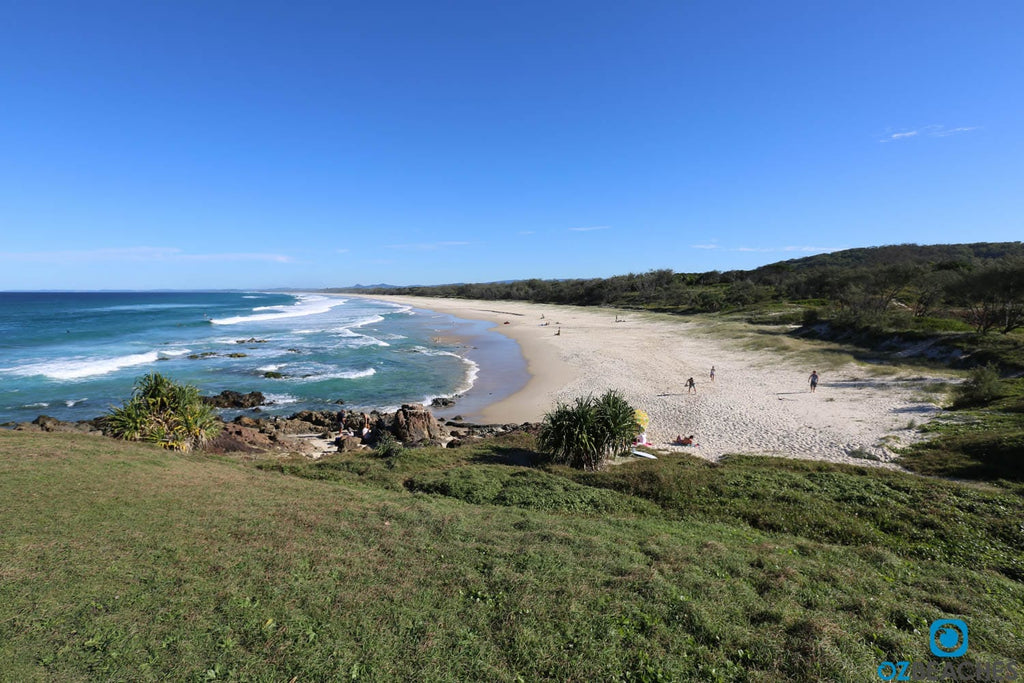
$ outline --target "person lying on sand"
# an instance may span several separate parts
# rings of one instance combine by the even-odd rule
[[[682,435],[678,435],[676,439],[673,443],[676,445],[687,446],[692,446],[699,445],[694,443],[693,439],[694,435],[690,435],[684,438]]]

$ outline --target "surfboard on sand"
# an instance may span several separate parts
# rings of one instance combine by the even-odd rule
[[[658,459],[655,455],[643,452],[636,449],[632,449],[631,452],[634,456],[650,459]]]

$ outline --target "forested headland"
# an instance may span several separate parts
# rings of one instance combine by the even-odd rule
[[[583,306],[605,306],[680,314],[713,313],[742,313],[755,323],[799,325],[798,334],[811,334],[872,347],[892,339],[895,334],[908,341],[939,337],[968,365],[993,363],[1009,373],[1024,371],[1024,359],[1019,332],[1024,326],[1024,242],[934,245],[906,244],[853,249],[773,263],[751,270],[713,271],[693,273],[662,269],[603,278],[579,279],[529,279],[516,281],[359,289],[360,293],[413,295],[490,300],[513,300]]]

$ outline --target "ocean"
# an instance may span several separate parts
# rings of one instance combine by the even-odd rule
[[[127,400],[138,377],[153,372],[196,386],[207,396],[226,390],[242,392],[261,391],[272,404],[261,408],[263,413],[286,415],[302,410],[373,409],[392,410],[404,403],[429,403],[436,397],[457,397],[455,407],[434,411],[441,417],[460,415],[470,421],[486,405],[516,392],[527,380],[525,362],[515,342],[491,330],[491,323],[463,320],[425,310],[358,297],[257,291],[253,292],[150,292],[0,293],[0,424],[29,421],[42,414],[69,421],[97,418]],[[224,411],[228,420],[238,411]]]

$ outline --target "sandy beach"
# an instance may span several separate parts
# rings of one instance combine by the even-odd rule
[[[921,438],[916,428],[940,412],[927,388],[951,378],[936,372],[922,373],[899,368],[861,364],[824,346],[784,339],[761,348],[754,342],[759,332],[751,326],[738,332],[708,318],[683,318],[657,314],[513,302],[496,302],[416,297],[372,296],[376,299],[401,303],[458,317],[494,322],[494,329],[518,342],[531,376],[524,389],[483,409],[482,421],[494,423],[538,421],[559,402],[569,402],[578,396],[616,389],[634,406],[647,412],[652,420],[646,436],[656,450],[693,453],[712,460],[728,453],[774,455],[850,463],[887,465],[894,456],[889,448]],[[684,447],[671,444],[677,435],[694,435],[699,447]],[[813,369],[821,375],[817,390],[811,393],[808,378]],[[696,381],[696,393],[688,393],[685,383],[690,376]],[[715,382],[710,379],[710,367],[716,367]]]

